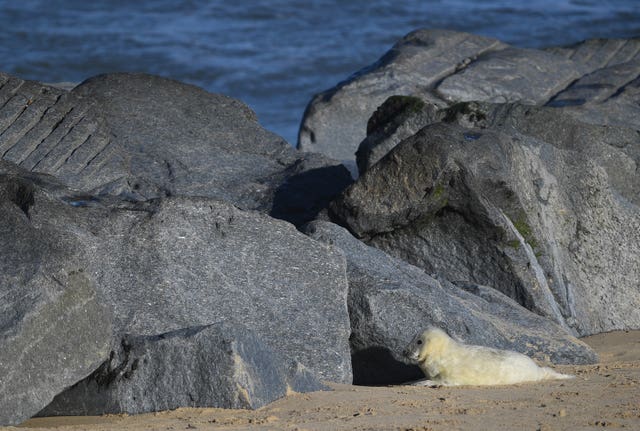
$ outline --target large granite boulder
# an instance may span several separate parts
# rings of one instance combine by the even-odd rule
[[[205,198],[170,198],[154,201],[109,213],[109,218],[88,226],[99,237],[92,247],[92,254],[101,257],[94,267],[97,282],[105,291],[108,303],[114,308],[116,326],[133,334],[152,335],[186,327],[236,318],[262,338],[267,345],[285,356],[299,361],[322,379],[348,383],[351,378],[347,341],[349,330],[346,302],[347,287],[344,275],[344,259],[337,251],[311,240],[298,232],[292,225],[255,212],[242,211],[228,204]]]
[[[49,403],[55,395],[91,373],[108,355],[112,337],[111,314],[104,306],[92,275],[82,263],[81,256],[82,244],[62,226],[54,226],[44,220],[38,204],[44,193],[30,181],[2,170],[5,162],[0,161],[0,276],[0,401],[0,425],[15,425],[29,418]]]
[[[423,377],[419,368],[402,364],[402,351],[414,336],[429,325],[436,325],[470,343],[520,351],[543,362],[582,364],[596,362],[598,357],[589,347],[549,320],[527,310],[508,297],[491,288],[469,283],[453,284],[441,278],[435,279],[420,269],[359,241],[343,228],[331,223],[315,221],[302,228],[311,237],[338,247],[346,254],[349,285],[349,307],[352,333],[350,341],[353,360],[354,384],[396,384]]]
[[[370,120],[367,130],[367,137],[360,145],[356,154],[361,175],[403,140],[410,137],[426,126],[438,122],[455,123],[467,128],[499,130],[509,134],[523,134],[545,141],[550,141],[557,146],[570,148],[577,147],[607,168],[608,174],[614,178],[617,187],[623,190],[628,190],[628,184],[636,184],[637,180],[633,174],[633,166],[629,167],[629,163],[636,163],[640,158],[640,147],[637,143],[637,131],[632,127],[624,127],[619,124],[613,124],[614,127],[593,127],[597,125],[607,125],[605,120],[595,125],[581,112],[573,111],[569,108],[557,109],[535,108],[518,104],[496,104],[481,102],[461,102],[441,109],[434,105],[415,97],[401,96],[392,96],[379,107]],[[608,154],[609,147],[626,155],[631,160],[626,162]],[[618,169],[618,163],[623,163],[623,170]],[[602,112],[599,107],[595,112]]]
[[[125,412],[131,414],[175,409],[181,407],[213,407],[243,409],[257,409],[292,392],[305,392],[327,389],[309,372],[297,362],[282,357],[268,348],[250,331],[235,323],[193,327],[153,336],[137,336],[125,335],[111,355],[95,372],[55,398],[53,402],[40,412],[39,416],[74,415],[96,415]]]
[[[589,125],[553,108],[471,103],[455,106],[437,115],[444,121],[426,126],[413,136],[404,140],[373,166],[332,205],[333,216],[366,242],[452,281],[461,280],[494,287],[529,309],[548,317],[582,335],[606,331],[640,327],[640,296],[638,289],[640,274],[640,212],[640,181],[636,171],[640,158],[640,135],[633,129]]]
[[[591,40],[571,47],[540,50],[515,48],[493,39],[458,32],[438,30],[418,30],[409,34],[398,42],[377,62],[361,70],[345,81],[326,91],[315,96],[308,105],[300,127],[298,148],[320,152],[342,161],[347,165],[353,164],[354,154],[360,143],[366,138],[367,122],[377,108],[391,95],[416,96],[440,108],[460,101],[484,101],[498,103],[520,102],[527,104],[561,106],[571,105],[579,118],[583,116],[596,124],[622,124],[628,127],[637,127],[638,63],[640,59],[640,39],[620,40]],[[589,93],[598,92],[605,99],[594,99]]]
[[[241,102],[225,96],[209,93],[197,87],[150,75],[125,73],[102,75],[89,79],[69,92],[36,82],[25,81],[0,72],[0,156],[30,171],[54,175],[73,188],[95,195],[115,195],[135,200],[178,195],[211,197],[230,202],[244,209],[260,210],[299,224],[314,217],[338,193],[350,182],[349,174],[341,165],[322,156],[305,154],[292,149],[283,139],[260,126],[254,113]],[[300,188],[303,183],[307,193],[286,193],[292,188]]]
[[[202,197],[167,197],[135,203],[108,196],[96,197],[72,190],[45,176],[30,173],[0,160],[2,176],[4,195],[2,238],[2,255],[11,257],[2,261],[0,276],[11,300],[2,318],[10,337],[0,356],[10,378],[8,388],[24,384],[20,351],[27,349],[29,357],[43,352],[43,357],[25,372],[30,372],[36,386],[41,376],[45,381],[42,399],[27,391],[24,397],[35,399],[14,422],[40,410],[58,392],[92,372],[107,357],[109,341],[126,334],[145,337],[217,322],[239,322],[252,331],[263,346],[250,349],[268,349],[288,361],[297,361],[318,379],[350,384],[352,378],[348,340],[350,331],[346,301],[347,287],[343,254],[298,232],[292,224],[252,211],[243,211],[228,203]],[[112,313],[113,328],[104,322],[97,303]],[[32,389],[30,385],[13,393],[6,406],[16,406],[13,395]],[[258,394],[254,397],[256,405],[269,397]],[[256,344],[242,335],[242,343]],[[266,364],[260,372],[272,372]],[[208,350],[197,353],[207,358]],[[194,353],[203,343],[193,345]],[[23,298],[22,292],[33,292]],[[68,361],[69,371],[62,367]],[[280,393],[275,387],[270,394]]]

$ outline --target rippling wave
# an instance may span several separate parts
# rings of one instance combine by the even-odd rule
[[[378,0],[335,1],[261,0],[231,2],[195,0],[178,2],[166,0],[111,1],[60,0],[56,1],[22,0],[0,2],[0,70],[27,78],[50,82],[68,81],[79,82],[95,74],[114,71],[141,71],[174,78],[241,99],[256,111],[263,125],[295,143],[299,123],[306,104],[313,94],[333,86],[358,69],[375,61],[397,40],[410,31],[421,27],[454,29],[495,37],[518,46],[531,47],[567,44],[594,37],[640,37],[640,9],[638,0],[530,0],[522,3],[509,0],[396,1]]]

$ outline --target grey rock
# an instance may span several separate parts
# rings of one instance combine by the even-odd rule
[[[556,106],[560,107],[569,106],[578,106],[587,103],[601,103],[613,97],[617,97],[621,92],[625,91],[625,86],[631,83],[637,78],[640,68],[640,60],[632,61],[603,68],[595,71],[582,77],[574,82],[567,88],[555,96],[553,100],[546,105],[551,106]]]
[[[640,39],[618,40],[595,39],[572,46],[539,50],[515,48],[495,40],[458,32],[435,30],[421,30],[411,33],[401,40],[377,62],[361,70],[345,81],[326,91],[315,96],[308,105],[300,127],[298,148],[320,152],[343,161],[346,165],[353,164],[353,154],[364,139],[367,121],[378,107],[392,95],[415,96],[439,108],[459,102],[470,101],[483,101],[497,103],[520,103],[538,105],[549,103],[559,106],[565,101],[585,96],[584,86],[600,86],[613,89],[608,99],[569,109],[578,112],[577,117],[596,124],[623,124],[627,127],[637,127],[637,102],[638,96],[637,67],[622,64],[640,61]],[[624,82],[608,82],[622,74],[631,79]],[[558,98],[566,89],[571,91]]]
[[[640,117],[638,110],[638,101],[640,97],[640,37],[630,39],[596,39],[584,41],[568,47],[554,47],[547,50],[583,65],[590,72],[574,82],[565,90],[561,92],[548,102],[547,106],[558,107],[578,119],[595,125],[610,125],[640,129]]]
[[[238,323],[192,327],[153,336],[139,336],[125,335],[106,361],[92,374],[56,397],[53,402],[40,412],[39,416],[76,415],[98,415],[123,412],[133,414],[175,409],[181,407],[210,407],[244,409],[257,409],[292,392],[307,392],[329,389],[317,381],[313,375],[297,362],[280,356],[264,345],[258,337]]]
[[[624,127],[596,126],[584,121],[584,119],[564,110],[525,106],[518,104],[503,104],[497,105],[479,102],[458,103],[449,108],[437,112],[435,116],[449,123],[454,122],[466,128],[487,129],[498,131],[517,137],[526,136],[564,150],[581,152],[583,158],[592,161],[604,169],[615,190],[636,205],[640,204],[640,179],[635,175],[636,167],[640,161],[640,135],[632,128]]]
[[[359,175],[363,174],[402,140],[410,137],[426,125],[437,121],[440,110],[434,105],[414,96],[391,96],[374,112],[367,125],[367,136],[359,145],[355,155]]]
[[[79,84],[79,82],[60,81],[62,82],[43,83],[44,85],[53,87],[57,88],[61,90],[69,91],[71,90]]]
[[[439,106],[447,106],[442,100],[432,94],[430,90],[438,82],[465,66],[482,53],[506,48],[506,45],[494,39],[464,33],[442,30],[419,30],[409,34],[399,41],[382,58],[372,65],[359,71],[350,78],[331,89],[314,96],[308,105],[301,124],[298,142],[298,148],[305,151],[319,152],[335,159],[352,163],[356,149],[365,136],[367,122],[376,108],[392,95],[413,95],[426,99]]]
[[[594,39],[588,40],[564,47],[549,47],[544,50],[561,56],[584,65],[592,72],[598,69],[605,68],[635,60],[640,60],[640,38],[634,38],[630,39]]]
[[[511,299],[491,288],[469,283],[453,284],[443,279],[432,278],[421,269],[358,241],[343,228],[331,223],[315,221],[305,226],[304,231],[313,238],[338,247],[346,255],[349,284],[349,308],[352,328],[351,345],[353,360],[354,384],[397,384],[422,377],[418,367],[401,364],[403,348],[414,336],[429,325],[436,325],[471,343],[519,351],[544,362],[583,364],[597,361],[597,356],[587,345],[573,337],[561,327],[542,317],[527,310]]]
[[[93,195],[115,195],[135,200],[177,195],[212,197],[230,202],[242,208],[271,213],[298,224],[311,219],[351,181],[348,171],[338,163],[317,155],[308,155],[292,149],[283,139],[260,126],[255,115],[246,105],[232,98],[207,92],[197,87],[150,75],[122,73],[96,76],[68,91],[0,73],[0,156],[28,170],[56,176],[71,187]],[[292,184],[300,189],[300,183],[323,186],[310,188],[304,193],[288,194]]]
[[[571,60],[548,52],[530,49],[507,48],[499,51],[484,53],[464,69],[455,74],[444,79],[436,88],[437,94],[444,99],[452,102],[465,101],[486,101],[496,103],[518,102],[535,105],[545,103],[575,80],[585,74],[587,70]]]
[[[56,180],[40,174],[29,173],[7,162],[0,162],[0,172],[11,172],[29,193],[14,193],[3,229],[3,255],[19,256],[20,246],[30,251],[22,257],[24,270],[15,274],[16,261],[8,260],[0,273],[9,279],[13,288],[27,289],[31,284],[50,286],[38,280],[38,273],[54,276],[66,283],[58,271],[84,273],[93,284],[80,284],[82,295],[76,300],[89,309],[93,285],[101,298],[96,301],[113,314],[113,328],[100,326],[100,314],[76,316],[83,308],[67,310],[69,320],[50,324],[53,332],[62,324],[62,331],[52,334],[52,342],[69,343],[67,326],[79,325],[77,332],[92,324],[90,329],[109,337],[124,333],[149,336],[211,323],[237,321],[251,329],[265,346],[288,360],[298,361],[318,379],[346,383],[352,380],[348,340],[350,330],[346,303],[347,289],[345,262],[341,253],[298,232],[293,225],[258,212],[244,211],[224,202],[202,197],[175,197],[136,202],[131,202],[108,196],[94,197],[63,187]],[[64,381],[68,386],[93,371],[108,352],[100,351],[101,356],[88,365],[84,375],[73,374]],[[23,225],[36,226],[38,230],[21,239],[14,232]],[[56,394],[51,394],[36,410],[41,409]],[[59,284],[50,281],[51,289]],[[90,344],[83,348],[92,352]]]
[[[464,127],[477,127],[484,128],[488,127],[487,119],[488,111],[487,106],[494,106],[480,102],[459,102],[445,108],[441,108],[429,102],[414,96],[391,96],[372,115],[367,126],[367,136],[360,144],[356,153],[356,160],[360,176],[364,174],[370,167],[376,163],[401,141],[412,136],[425,126],[441,121],[448,122],[456,122]]]
[[[55,395],[89,374],[108,357],[112,333],[111,314],[103,306],[103,299],[99,294],[92,276],[87,271],[80,258],[81,247],[65,225],[55,227],[47,223],[40,223],[37,203],[43,198],[43,193],[28,180],[5,172],[2,168],[5,162],[0,161],[0,268],[0,393],[0,425],[16,425],[29,418],[49,403]]]
[[[227,204],[202,198],[173,198],[157,201],[112,215],[110,223],[95,227],[101,240],[95,243],[94,254],[102,257],[95,276],[101,286],[109,286],[108,299],[115,310],[116,321],[120,327],[132,333],[153,334],[223,319],[241,316],[244,324],[263,338],[266,344],[284,355],[298,360],[323,379],[341,382],[350,381],[350,365],[347,357],[348,317],[346,307],[346,282],[344,278],[344,258],[336,251],[316,243],[297,232],[293,225],[257,213],[241,211]]]
[[[93,101],[77,97],[72,93],[31,81],[27,81],[5,74],[0,74],[0,157],[17,164],[26,170],[54,175],[73,187],[85,191],[98,191],[121,180],[127,170],[127,164],[121,148],[113,140]]]
[[[556,109],[509,105],[469,104],[467,108],[449,116],[448,121],[429,125],[398,145],[369,170],[332,205],[333,216],[366,242],[409,262],[453,281],[461,280],[494,287],[530,310],[550,318],[580,335],[640,327],[640,272],[640,215],[638,208],[640,185],[636,172],[640,157],[640,137],[635,130],[587,125]],[[458,124],[474,124],[476,128],[463,128]]]
[[[441,121],[449,123],[454,121],[464,127],[471,127],[485,128],[491,125],[496,125],[500,119],[488,119],[490,107],[495,105],[478,102],[459,102],[445,108],[441,108],[419,98],[411,96],[390,96],[376,111],[370,120],[367,129],[367,137],[360,145],[356,154],[356,158],[360,174],[364,174],[367,170],[385,156],[388,152],[402,141],[412,136],[425,126]]]
[[[418,132],[421,128],[437,122],[454,123],[466,128],[499,130],[508,134],[523,134],[539,140],[552,142],[556,146],[569,149],[578,148],[607,169],[607,173],[618,191],[622,192],[626,198],[638,204],[637,189],[637,179],[634,174],[635,166],[640,160],[640,147],[637,143],[639,134],[631,127],[595,127],[585,118],[584,111],[569,111],[570,108],[556,109],[540,109],[514,104],[494,104],[482,102],[461,102],[442,109],[424,102],[421,109],[395,109],[394,95],[378,109],[386,114],[378,116],[379,127],[372,129],[357,151],[358,163],[366,170],[402,141]],[[610,154],[610,149],[621,156],[624,160]],[[416,97],[414,103],[419,103]]]
[[[640,110],[637,105],[640,98],[640,60],[634,60],[629,62],[618,64],[600,69],[577,80],[565,90],[554,97],[547,105],[560,108],[580,120],[593,124],[625,127],[640,130]]]
[[[94,268],[98,284],[104,288],[108,303],[114,308],[117,327],[132,333],[149,335],[241,316],[242,323],[253,330],[273,349],[288,357],[296,359],[323,379],[340,382],[350,382],[350,364],[347,356],[348,318],[346,307],[346,282],[344,278],[344,259],[338,252],[311,240],[296,231],[293,225],[258,213],[241,211],[228,204],[204,198],[180,198],[176,197],[140,204],[133,208],[110,213],[107,221],[102,220],[88,227],[100,239],[92,243],[91,255],[96,257]]]

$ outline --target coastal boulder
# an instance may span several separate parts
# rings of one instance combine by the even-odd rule
[[[581,64],[590,72],[640,59],[640,38],[631,38],[629,39],[590,39],[567,46],[553,47],[546,48],[543,50],[552,53]]]
[[[268,346],[285,357],[297,360],[321,379],[344,383],[352,380],[348,351],[349,324],[346,303],[347,290],[344,258],[338,251],[310,239],[298,232],[293,225],[256,212],[242,211],[226,203],[205,198],[176,197],[149,201],[113,211],[98,210],[89,228],[97,237],[92,246],[93,264],[97,282],[103,291],[107,303],[114,311],[116,327],[123,332],[142,335],[153,335],[187,327],[235,319],[253,331]]]
[[[2,253],[2,287],[7,289],[7,309],[2,318],[7,332],[0,357],[6,388],[3,409],[11,415],[5,423],[16,423],[41,410],[56,394],[90,374],[107,359],[111,345],[127,334],[142,338],[215,323],[226,323],[229,335],[252,352],[273,352],[273,363],[283,364],[279,372],[291,387],[310,388],[316,386],[295,386],[308,375],[313,378],[349,384],[352,379],[348,340],[347,283],[344,257],[339,251],[299,233],[293,225],[258,212],[241,210],[228,203],[204,197],[169,197],[133,202],[110,196],[93,196],[64,187],[55,178],[28,172],[7,162],[0,161],[8,185],[3,193]],[[269,364],[256,365],[255,381],[278,382],[275,386],[247,397],[254,406],[280,393],[285,381],[260,374],[276,372]],[[206,341],[190,343],[192,354],[213,362],[221,353],[209,352]],[[158,359],[145,371],[152,375],[155,366],[159,371],[172,358]],[[284,373],[288,370],[308,370],[298,376]],[[236,326],[249,329],[253,335],[244,335]],[[177,394],[174,403],[182,403],[184,394]],[[42,387],[42,395],[31,390]]]
[[[469,283],[453,284],[441,278],[433,278],[421,269],[367,245],[356,239],[346,230],[332,223],[316,221],[304,226],[304,231],[313,238],[337,247],[343,251],[347,260],[347,274],[349,282],[349,308],[352,334],[350,339],[355,384],[398,384],[423,377],[419,367],[402,364],[402,351],[415,335],[430,325],[441,327],[466,342],[522,352],[541,361],[562,364],[581,364],[597,362],[597,356],[589,347],[549,320],[527,310],[511,299],[492,288]]]
[[[473,101],[484,101],[496,103],[520,102],[526,104],[537,105],[545,103],[575,80],[588,72],[585,68],[569,59],[540,50],[509,47],[498,51],[487,52],[480,55],[465,67],[440,82],[434,90],[439,96],[450,102]]]
[[[581,335],[640,327],[639,267],[640,185],[635,169],[639,161],[640,137],[635,130],[590,125],[552,108],[539,108],[521,105],[472,104],[445,114],[445,121],[428,125],[399,144],[373,166],[331,206],[333,216],[366,242],[448,280],[468,282],[493,287],[532,311],[547,317]]]
[[[548,48],[548,51],[584,65],[590,72],[574,82],[548,102],[547,106],[557,107],[581,120],[592,124],[618,126],[640,130],[640,110],[637,103],[640,93],[640,37],[630,39],[592,39],[569,46]]]
[[[326,389],[313,375],[297,362],[280,356],[267,347],[251,332],[240,325],[215,324],[206,326],[192,327],[152,336],[139,336],[125,335],[111,355],[95,372],[56,397],[53,402],[40,412],[39,416],[74,415],[96,415],[122,413],[133,414],[175,409],[181,407],[211,407],[241,409],[257,409],[292,392],[307,392]]]
[[[92,277],[82,259],[82,246],[65,226],[52,226],[41,218],[49,216],[37,204],[45,194],[29,180],[13,175],[5,168],[6,162],[0,161],[0,270],[0,395],[0,425],[16,425],[29,418],[49,403],[55,395],[89,374],[108,357],[112,333],[111,313],[103,304],[103,300]]]
[[[222,95],[212,94],[194,86],[147,74],[118,73],[95,76],[69,91],[0,73],[0,153],[4,159],[15,163],[27,170],[56,176],[71,187],[93,195],[113,195],[132,200],[143,200],[167,196],[205,196],[227,201],[241,208],[271,213],[297,224],[315,217],[351,180],[348,172],[338,163],[321,156],[304,154],[293,149],[281,138],[260,126],[254,113],[242,102]],[[298,187],[301,182],[307,186],[306,193],[288,194],[283,190]]]

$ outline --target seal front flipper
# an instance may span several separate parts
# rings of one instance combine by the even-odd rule
[[[428,379],[424,378],[426,379],[421,379],[419,380],[406,383],[406,385],[417,386],[425,386],[427,387],[438,388],[443,386],[443,384],[437,381],[432,380]]]

